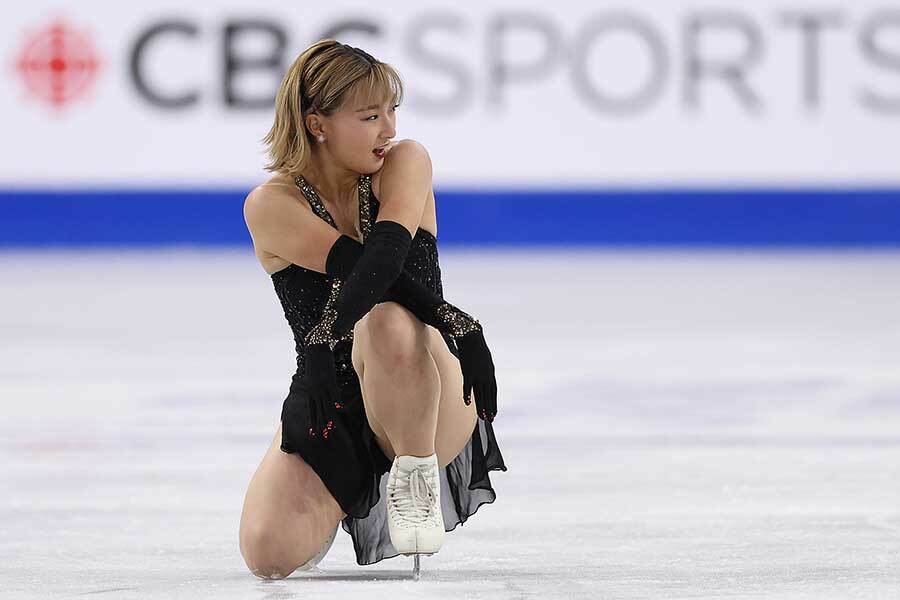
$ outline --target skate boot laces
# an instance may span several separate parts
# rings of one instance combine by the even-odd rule
[[[411,523],[421,523],[434,514],[437,497],[429,482],[434,476],[433,469],[423,469],[419,467],[414,467],[409,471],[407,476],[401,471],[402,476],[398,476],[395,487],[391,490],[391,500],[399,516]]]

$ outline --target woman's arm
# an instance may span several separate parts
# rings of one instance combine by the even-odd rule
[[[387,154],[380,173],[379,208],[376,223],[380,221],[394,221],[403,225],[413,237],[421,222],[426,202],[432,188],[432,165],[430,157],[424,146],[414,140],[406,139],[395,144]]]
[[[244,204],[244,216],[252,239],[256,247],[309,269],[346,280],[362,255],[364,245],[352,238],[341,234],[297,200],[295,187],[289,184],[266,184],[255,189],[249,194]],[[407,308],[422,321],[456,338],[461,332],[460,327],[451,328],[452,321],[437,319],[435,308],[444,300],[402,270],[388,291],[388,297]],[[392,214],[405,221],[420,211],[414,197],[398,202],[392,192],[396,182],[404,178],[403,170],[397,168],[395,151],[409,155],[420,149],[404,141],[390,151],[391,163],[386,178],[382,179],[382,196],[386,191],[385,205],[392,208],[379,210],[379,215]],[[332,310],[341,290],[334,290],[329,305]],[[427,195],[420,195],[422,211]],[[372,306],[386,297],[382,296],[372,301]],[[428,166],[421,171],[431,172]]]
[[[266,183],[252,190],[244,200],[243,216],[255,248],[282,258],[305,268],[326,274],[326,258],[341,233],[315,214],[304,202],[298,202],[296,185],[284,183]],[[424,148],[412,140],[402,140],[386,156],[381,179],[382,207],[379,211],[379,220],[392,220],[404,226],[408,231],[415,232],[420,222],[431,185],[431,162]]]
[[[431,160],[423,146],[412,140],[404,140],[395,146],[388,155],[381,172],[381,204],[378,216],[366,241],[362,253],[343,283],[334,282],[331,296],[324,310],[322,319],[306,336],[307,345],[327,344],[332,348],[384,295],[400,274],[412,241],[412,231],[417,230],[431,186]]]
[[[408,309],[421,321],[456,339],[474,331],[482,329],[480,323],[468,314],[447,302],[443,298],[402,270],[400,274],[388,290],[386,298],[396,302]],[[349,236],[341,235],[327,256],[326,267],[328,274],[343,280],[347,278],[364,251],[364,245]]]

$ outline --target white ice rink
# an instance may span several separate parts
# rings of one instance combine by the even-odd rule
[[[3,598],[230,599],[315,599],[726,598],[900,598],[900,253],[591,251],[464,251],[440,248],[446,298],[480,318],[497,367],[500,406],[494,429],[509,471],[490,473],[498,498],[448,535],[440,554],[422,559],[422,580],[411,581],[412,558],[400,556],[361,568],[343,528],[318,572],[265,581],[249,573],[238,550],[238,527],[244,492],[274,433],[294,366],[293,339],[267,275],[248,250],[84,251],[9,252],[0,254],[0,529],[0,594]]]

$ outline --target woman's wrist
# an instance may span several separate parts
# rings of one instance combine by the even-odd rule
[[[458,339],[462,338],[471,333],[482,331],[482,327],[479,321],[463,311],[446,302],[443,302],[435,307],[434,311],[438,319],[445,327],[449,331],[451,336]]]

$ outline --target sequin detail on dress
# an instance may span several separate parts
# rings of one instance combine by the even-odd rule
[[[335,280],[332,284],[330,295],[323,310],[323,314],[321,320],[307,334],[305,338],[305,342],[307,346],[319,344],[328,344],[329,348],[333,351],[339,340],[333,339],[331,331],[332,326],[337,318],[337,312],[334,306],[342,288],[341,281]]]
[[[294,180],[296,184],[301,190],[315,213],[321,218],[337,229],[337,225],[319,197],[313,186],[306,181],[303,177],[298,175]]]
[[[479,321],[470,315],[448,303],[444,302],[438,306],[435,310],[438,317],[450,330],[451,335],[455,338],[459,338],[473,332],[481,331],[482,329]]]
[[[358,187],[359,191],[358,196],[360,205],[359,210],[360,229],[364,240],[367,238],[372,228],[370,201],[371,191],[371,177],[368,175],[364,175],[360,178]]]

